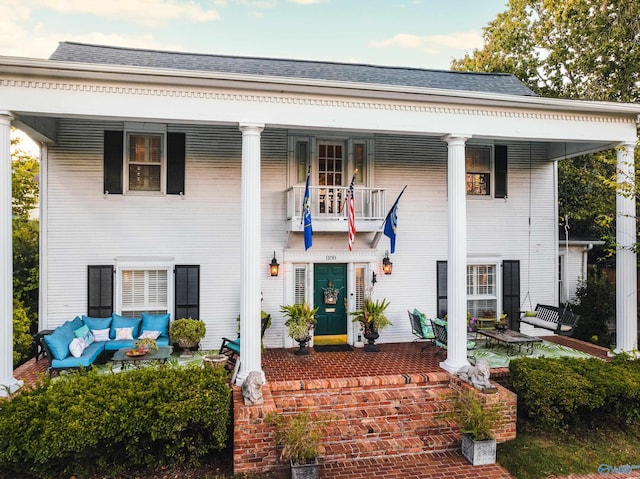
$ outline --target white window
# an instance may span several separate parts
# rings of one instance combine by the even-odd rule
[[[366,266],[362,265],[356,265],[355,270],[355,310],[362,310],[364,303],[365,296],[366,292],[366,277],[365,279],[366,271]]]
[[[492,264],[481,264],[477,265],[467,265],[467,310],[472,316],[477,317],[495,318],[497,308],[496,265]]]
[[[134,317],[140,317],[142,312],[147,312],[153,314],[160,314],[172,311],[173,299],[173,266],[168,264],[141,263],[119,263],[117,267],[117,279],[116,292],[117,304],[116,308],[123,316]]]
[[[491,161],[491,148],[487,147],[467,146],[466,151],[466,191],[468,195],[490,196],[491,192],[491,172],[492,168]]]
[[[294,266],[294,304],[302,304],[306,299],[306,266]]]
[[[154,192],[163,193],[165,181],[165,135],[160,133],[145,133],[131,132],[126,135],[127,143],[127,151],[125,157],[125,184],[129,193],[148,192]]]

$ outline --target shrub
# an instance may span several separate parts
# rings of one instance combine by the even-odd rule
[[[587,359],[563,358],[559,359],[539,358],[518,358],[510,362],[510,384],[518,396],[518,409],[521,414],[531,419],[543,429],[554,431],[564,431],[575,424],[593,424],[599,421],[604,424],[617,424],[637,429],[640,416],[640,363],[634,360],[620,359],[607,363],[597,359]]]
[[[125,373],[101,375],[94,370],[84,374],[74,374],[51,381],[45,381],[31,391],[25,391],[8,401],[0,402],[0,477],[4,471],[16,478],[25,473],[40,478],[94,473],[100,471],[116,474],[131,468],[152,467],[178,464],[196,464],[208,453],[225,447],[230,416],[230,391],[222,368],[172,368],[164,366],[157,368],[146,368]]]
[[[21,301],[14,297],[13,302],[13,366],[15,367],[29,357],[32,349],[33,339],[30,333],[30,324],[31,322],[28,316],[26,307]]]
[[[613,339],[609,332],[607,324],[615,315],[615,286],[609,281],[605,272],[597,268],[593,268],[589,273],[586,281],[580,281],[576,293],[576,304],[572,306],[572,311],[582,316],[572,337],[586,341],[591,341],[606,347],[610,347]]]

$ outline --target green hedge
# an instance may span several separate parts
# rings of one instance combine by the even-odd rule
[[[24,392],[0,404],[0,473],[13,473],[15,477],[25,473],[40,478],[62,477],[74,474],[87,474],[100,471],[115,474],[131,468],[152,467],[176,464],[197,464],[206,454],[225,447],[230,419],[230,391],[224,371],[198,367],[177,368],[165,367],[147,368],[124,373],[100,375],[95,371],[45,381],[32,391]]]
[[[562,431],[573,425],[599,423],[623,425],[627,427],[638,428],[640,416],[640,362],[621,358],[607,363],[598,359],[586,359],[562,358],[558,359],[536,358],[521,358],[510,361],[510,384],[518,396],[518,409],[520,414],[531,419],[543,429]]]

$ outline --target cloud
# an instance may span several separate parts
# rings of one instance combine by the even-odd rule
[[[238,0],[237,3],[251,7],[255,8],[266,9],[270,9],[275,8],[278,4],[278,0]]]
[[[370,41],[368,46],[372,48],[382,48],[397,47],[407,49],[417,49],[428,54],[436,54],[441,53],[444,49],[471,50],[475,48],[481,48],[483,44],[483,39],[481,33],[473,31],[467,32],[458,32],[445,35],[433,35],[421,36],[410,34],[398,34],[392,37],[386,39],[375,41]]]
[[[53,11],[66,14],[89,14],[105,18],[114,19],[150,26],[165,24],[170,21],[183,19],[194,22],[206,22],[218,20],[220,16],[216,10],[206,10],[192,0],[187,1],[165,0],[115,0],[91,2],[84,0],[25,0],[22,4],[35,8],[44,8]]]
[[[315,4],[324,3],[328,0],[287,0],[291,3],[293,3],[303,5],[308,5]]]

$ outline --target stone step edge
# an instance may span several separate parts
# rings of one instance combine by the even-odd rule
[[[297,391],[306,390],[356,388],[382,386],[405,386],[410,384],[421,385],[438,385],[449,384],[450,377],[449,373],[444,371],[440,372],[433,372],[421,374],[408,374],[338,378],[280,381],[271,381],[268,383],[272,392]]]

